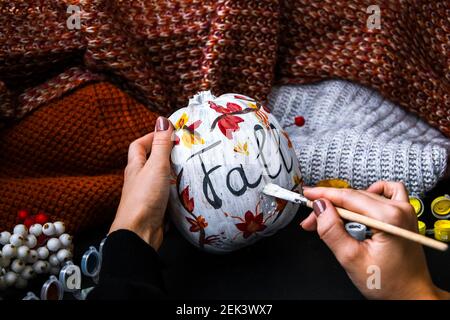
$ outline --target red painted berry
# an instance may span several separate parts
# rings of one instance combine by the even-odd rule
[[[37,223],[43,225],[48,222],[48,218],[47,214],[43,213],[44,212],[39,212],[35,217],[35,223]]]
[[[31,225],[35,224],[35,217],[33,216],[29,216],[31,217],[27,217],[24,222],[24,224],[28,229],[32,226]]]
[[[22,209],[24,210],[19,210],[18,213],[18,215],[17,215],[20,220],[24,221],[29,215],[29,211],[27,210]]]
[[[304,125],[305,124],[305,120],[303,116],[296,116],[295,119],[295,125],[300,127]]]

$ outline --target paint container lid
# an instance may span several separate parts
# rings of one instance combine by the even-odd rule
[[[351,236],[359,241],[364,241],[366,237],[366,235],[367,227],[364,225],[359,223],[353,222],[349,222],[345,224],[345,228],[346,230]]]
[[[434,216],[439,219],[446,219],[450,218],[450,197],[449,195],[446,195],[435,198],[432,202],[431,205],[431,210]]]
[[[439,240],[440,241],[449,242],[450,240],[450,221],[446,220],[439,220],[435,222],[434,227],[435,239]]]
[[[423,214],[424,210],[424,205],[422,201],[419,197],[414,196],[410,196],[409,199],[410,204],[411,204],[414,209],[415,213],[416,213],[417,217],[419,217]]]
[[[419,232],[420,234],[425,235],[426,233],[426,224],[422,221],[419,220],[418,222],[418,226]]]

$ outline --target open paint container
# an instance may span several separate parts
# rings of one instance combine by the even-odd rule
[[[435,239],[445,242],[450,242],[450,221],[446,220],[437,220],[434,225],[434,229]]]
[[[418,217],[419,217],[423,214],[424,210],[424,206],[423,202],[419,197],[415,196],[409,196],[409,201],[413,208],[417,216]]]
[[[442,220],[449,219],[450,217],[450,197],[449,195],[446,195],[438,197],[432,201],[431,206],[431,210],[433,215],[438,219]]]

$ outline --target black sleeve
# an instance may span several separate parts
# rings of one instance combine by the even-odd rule
[[[110,234],[104,244],[102,263],[98,284],[89,294],[87,300],[100,299],[108,300],[121,299],[164,299],[165,297],[161,267],[162,266],[158,255],[154,249],[133,232],[126,230],[119,230]]]

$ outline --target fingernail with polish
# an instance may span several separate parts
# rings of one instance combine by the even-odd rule
[[[156,125],[155,127],[156,131],[164,131],[168,129],[169,127],[169,122],[167,118],[161,116],[157,118]]]
[[[324,201],[319,199],[320,200],[315,200],[313,203],[313,208],[314,212],[317,217],[321,214],[326,210],[326,205]]]

